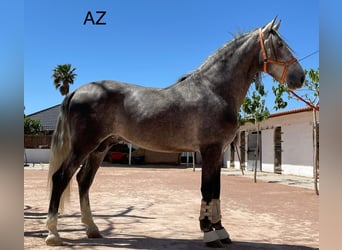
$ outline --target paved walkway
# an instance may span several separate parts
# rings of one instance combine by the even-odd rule
[[[314,179],[311,177],[307,177],[291,175],[277,174],[265,172],[257,172],[257,178],[255,179],[269,183],[275,183],[304,188],[310,189],[314,190]],[[252,171],[244,171],[244,175],[243,176],[241,170],[226,168],[224,168],[222,172],[222,173],[227,175],[242,176],[244,177],[253,179],[254,177],[254,172]]]

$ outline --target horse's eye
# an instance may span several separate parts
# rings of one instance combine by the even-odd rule
[[[282,48],[284,44],[282,42],[278,42],[278,47],[281,48]]]

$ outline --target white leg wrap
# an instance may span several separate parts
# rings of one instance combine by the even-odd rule
[[[227,231],[223,228],[215,231],[218,236],[219,239],[221,240],[225,239],[230,238],[230,237]]]
[[[220,200],[218,199],[212,199],[213,206],[212,207],[212,218],[211,222],[215,224],[216,223],[220,221],[222,217],[221,215],[220,204]]]
[[[222,217],[221,214],[220,204],[220,200],[218,199],[212,199],[209,203],[208,205],[207,202],[202,200],[201,205],[200,215],[199,219],[201,220],[205,219],[206,216],[210,222],[214,224],[220,222]],[[204,232],[204,243],[211,242],[218,240],[222,240],[229,239],[230,237],[228,233],[224,228],[221,229],[218,229],[214,231]]]
[[[201,204],[200,215],[199,220],[202,220],[206,217],[208,217],[209,220],[212,221],[212,208],[213,204],[212,200],[208,205],[206,201],[202,200]]]
[[[208,242],[212,242],[218,240],[219,238],[216,232],[214,231],[210,231],[208,232],[204,232],[204,237],[203,241],[206,243]]]
[[[52,234],[58,237],[59,237],[59,235],[57,229],[57,225],[58,215],[52,216],[48,215],[46,222],[46,225],[49,231],[49,234]]]
[[[220,221],[221,219],[220,200],[218,199],[212,199],[209,203],[208,205],[207,202],[202,200],[201,204],[200,215],[199,220],[202,220],[207,216],[209,220],[213,223],[216,223]]]
[[[58,215],[52,216],[48,215],[48,217],[46,223],[48,230],[48,235],[45,240],[46,244],[52,246],[58,246],[63,244],[62,240],[61,240],[57,230],[57,221]]]

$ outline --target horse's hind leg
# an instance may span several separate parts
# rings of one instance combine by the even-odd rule
[[[202,160],[202,182],[201,186],[202,198],[200,216],[200,225],[201,229],[204,233],[204,241],[208,247],[223,247],[222,243],[230,243],[229,235],[226,231],[221,224],[221,220],[220,203],[220,181],[221,175],[222,153],[222,147],[219,145],[209,145],[201,148]]]
[[[88,238],[101,238],[102,236],[93,220],[91,211],[90,207],[89,196],[89,189],[94,179],[96,173],[109,147],[114,142],[111,137],[100,144],[96,150],[90,153],[86,161],[77,175],[77,178],[79,190],[80,203],[81,211],[81,218],[82,222],[86,225],[87,229],[86,233],[87,233]]]
[[[62,241],[59,236],[57,229],[57,225],[58,211],[61,197],[72,177],[80,165],[85,155],[78,154],[71,151],[62,165],[52,176],[52,189],[49,207],[48,213],[47,220],[46,224],[49,232],[47,237],[45,241],[47,245],[62,245]]]

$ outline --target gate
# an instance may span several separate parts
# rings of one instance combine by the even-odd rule
[[[241,156],[240,163],[241,164],[240,168],[244,170],[246,163],[245,165],[246,160],[245,156],[246,152],[245,135],[245,131],[241,131],[240,134],[240,158]]]
[[[256,157],[256,153],[257,149],[256,150],[257,144],[257,133],[255,130],[254,132],[250,132],[248,135],[248,141],[247,160],[248,161],[247,168],[249,170],[254,170]],[[261,171],[261,161],[262,163],[261,154],[261,131],[259,131],[259,155],[257,163],[257,170],[260,171]]]
[[[282,132],[281,131],[281,127],[279,126],[280,127],[276,127],[274,133],[274,173],[281,174],[282,172],[281,164],[282,164],[282,144],[281,136]]]

